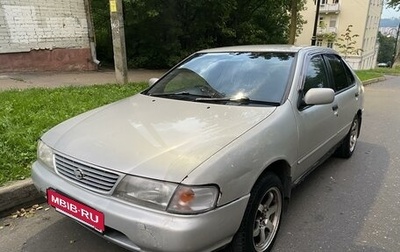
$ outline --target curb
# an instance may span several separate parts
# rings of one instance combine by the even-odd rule
[[[380,77],[376,78],[368,80],[362,82],[364,86],[369,85],[374,83],[379,82],[386,80],[386,77]]]
[[[25,207],[29,206],[28,204],[43,202],[46,200],[39,192],[33,184],[32,180],[33,179],[29,178],[24,180],[13,182],[9,185],[4,186],[0,187],[0,216],[6,215],[12,211],[19,207]]]
[[[33,179],[29,178],[27,179],[11,183],[12,184],[0,187],[0,216],[3,216],[20,207],[26,207],[32,204],[46,201],[42,194],[40,194],[33,184],[32,180]],[[379,77],[371,80],[363,81],[363,85],[367,85],[378,82],[386,80],[386,77]]]

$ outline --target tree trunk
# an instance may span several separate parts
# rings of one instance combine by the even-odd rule
[[[297,1],[299,0],[291,0],[291,19],[289,35],[289,44],[294,44],[295,42],[297,26],[296,27],[297,21]]]

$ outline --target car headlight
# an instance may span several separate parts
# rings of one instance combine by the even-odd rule
[[[194,214],[204,212],[215,208],[217,200],[219,196],[219,189],[215,186],[192,186],[180,185],[173,183],[137,177],[131,176],[126,176],[119,184],[113,195],[125,201],[144,206],[175,213],[184,214]]]
[[[119,184],[114,193],[114,196],[121,199],[132,203],[146,206],[161,210],[166,210],[169,202],[175,190],[178,185],[176,184],[142,178],[138,177],[130,176],[126,176]]]
[[[37,154],[37,158],[49,168],[53,171],[54,171],[54,157],[53,150],[42,141],[40,140],[38,141]]]

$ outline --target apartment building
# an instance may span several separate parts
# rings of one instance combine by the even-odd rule
[[[377,37],[380,19],[383,8],[383,0],[320,0],[320,6],[318,20],[316,45],[330,47],[340,52],[339,47],[335,44],[340,35],[346,33],[346,29],[351,25],[351,31],[350,35],[359,35],[352,39],[357,42],[354,46],[358,53],[341,54],[354,69],[370,69],[375,67],[379,48],[377,41]],[[317,8],[313,0],[307,0],[306,9],[301,13],[307,21],[301,33],[297,38],[296,43],[300,45],[311,44],[314,26],[314,22]]]

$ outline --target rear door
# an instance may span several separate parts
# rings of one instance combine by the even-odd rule
[[[324,55],[326,63],[327,61],[328,68],[335,93],[335,100],[334,105],[336,108],[335,114],[337,118],[337,135],[336,140],[337,142],[344,138],[349,131],[353,120],[357,112],[358,106],[359,93],[358,88],[356,84],[356,80],[352,72],[342,59],[338,56],[333,54]]]

